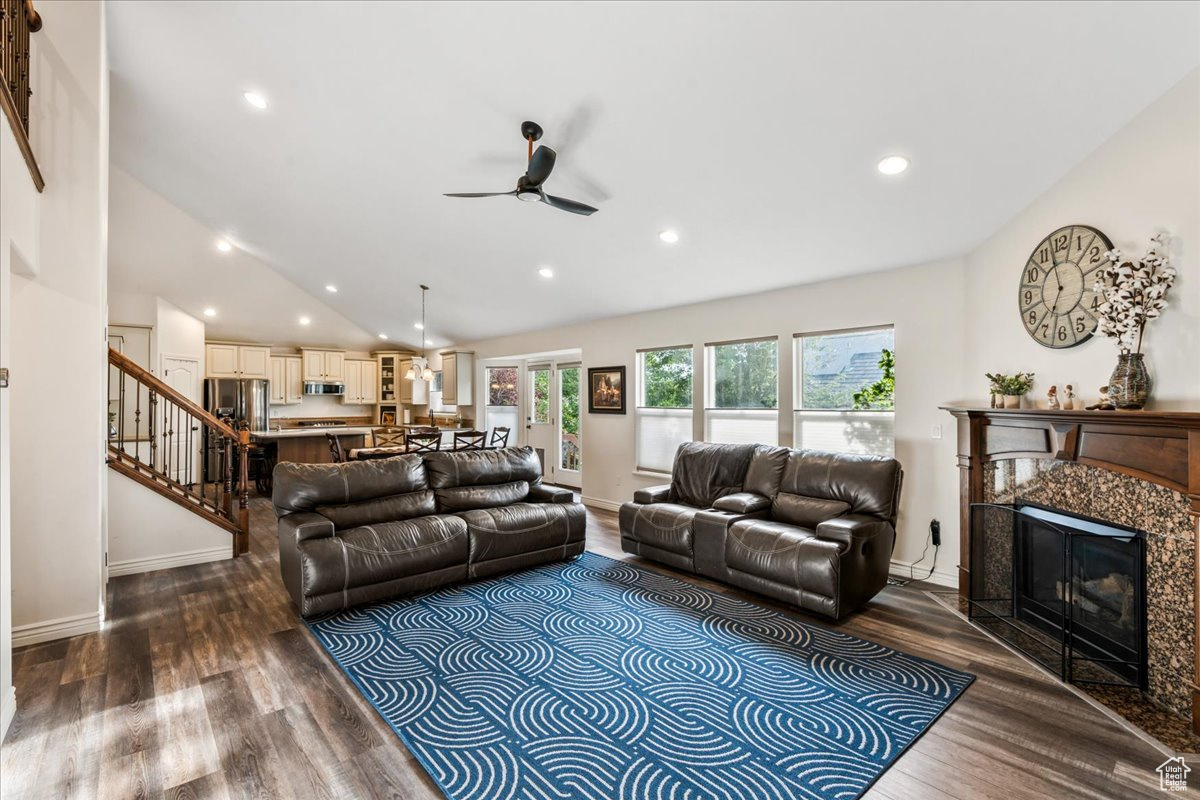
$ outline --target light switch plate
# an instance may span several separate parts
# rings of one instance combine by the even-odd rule
[[[931,426],[931,430],[930,435],[932,439],[942,439],[942,426],[939,424],[935,424]]]

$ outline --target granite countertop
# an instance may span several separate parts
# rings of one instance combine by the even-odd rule
[[[328,433],[333,433],[339,435],[366,435],[372,432],[372,427],[346,426],[339,426],[317,427],[309,427],[278,430],[256,431],[252,432],[252,438],[268,440],[290,438],[315,437],[323,437]]]

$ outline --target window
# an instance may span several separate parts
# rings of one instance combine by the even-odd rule
[[[796,336],[795,350],[797,385],[795,409],[794,447],[802,448],[894,456],[894,391],[895,363],[894,328],[887,327]]]
[[[639,351],[637,366],[638,380],[636,410],[636,468],[645,471],[670,473],[674,456],[679,444],[693,439],[692,421],[693,389],[693,349],[689,346]]]
[[[734,443],[761,443],[772,444],[778,442],[778,348],[776,338],[706,345],[706,390],[705,439],[711,442]]]
[[[485,408],[485,419],[487,428],[506,427],[510,429],[509,444],[516,445],[519,420],[517,379],[518,371],[516,367],[488,367],[486,371],[487,387],[487,404]]]
[[[529,368],[529,375],[530,421],[535,424],[548,424],[550,420],[551,393],[550,388],[550,365],[543,365]]]
[[[559,365],[558,370],[560,385],[560,460],[559,469],[566,471],[579,471],[582,467],[582,456],[580,422],[580,383],[581,367],[577,365]]]

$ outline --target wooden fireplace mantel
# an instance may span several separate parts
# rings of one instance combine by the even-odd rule
[[[970,505],[985,500],[984,465],[993,461],[1022,458],[1052,459],[1075,462],[1121,473],[1170,488],[1184,495],[1196,524],[1193,529],[1194,545],[1200,557],[1200,412],[1046,410],[943,406],[957,421],[957,458],[960,471],[960,535],[959,596],[969,598],[970,580]],[[1200,638],[1198,634],[1192,688],[1192,728],[1200,733]],[[1196,626],[1200,634],[1200,571],[1198,567],[1195,590]]]

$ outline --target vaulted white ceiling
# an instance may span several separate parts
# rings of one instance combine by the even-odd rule
[[[438,342],[466,341],[573,321],[668,306],[961,255],[992,233],[1200,62],[1196,3],[448,3],[110,2],[108,31],[112,72],[112,158],[128,172],[370,333],[418,345],[419,283],[430,284],[430,328]],[[450,200],[443,191],[509,191],[524,168],[523,119],[539,121],[560,158],[546,190],[600,207],[587,218],[508,198]],[[272,318],[255,320],[266,338],[283,341],[296,316],[273,305]],[[892,152],[911,157],[911,170],[890,180],[875,171],[877,159]],[[270,108],[256,112],[241,97],[250,88],[264,93]],[[185,291],[195,276],[181,274],[166,296]],[[664,246],[656,233],[677,228],[681,242]],[[556,270],[553,281],[537,277],[542,265]]]

